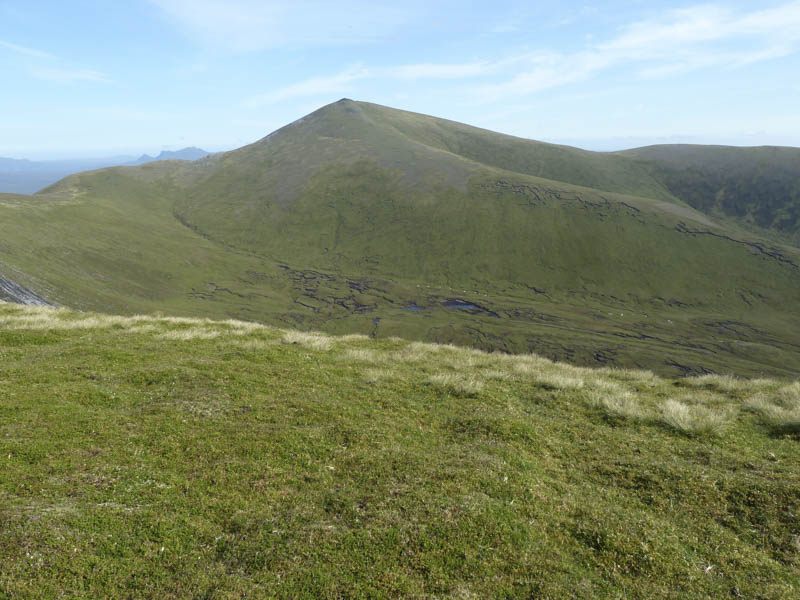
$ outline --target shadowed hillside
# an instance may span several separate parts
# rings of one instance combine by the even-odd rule
[[[727,218],[738,225],[766,235],[776,234],[778,238],[796,245],[800,242],[800,149],[781,147],[740,148],[717,146],[672,145],[668,146],[653,146],[626,151],[622,155],[646,161],[653,173],[674,195],[700,211],[718,217]]]

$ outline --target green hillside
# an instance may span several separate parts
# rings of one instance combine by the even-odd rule
[[[66,179],[34,196],[0,195],[0,274],[52,302],[80,309],[125,314],[156,311],[187,316],[233,317],[283,326],[449,343],[510,352],[532,352],[577,364],[648,368],[665,375],[720,373],[797,377],[800,354],[800,250],[718,223],[671,195],[654,164],[623,155],[595,153],[508,137],[444,120],[342,99],[244,148],[192,162],[174,161],[84,173]]]
[[[664,379],[645,371],[579,368],[530,355],[511,355],[364,336],[333,337],[243,322],[151,316],[124,317],[0,303],[0,598],[427,598],[796,598],[800,587],[800,437],[800,384],[766,379],[745,381],[723,376]]]

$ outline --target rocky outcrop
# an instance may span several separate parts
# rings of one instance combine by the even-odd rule
[[[51,305],[45,299],[28,289],[7,278],[0,276],[0,300],[28,305]]]

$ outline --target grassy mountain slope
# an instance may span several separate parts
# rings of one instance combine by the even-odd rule
[[[800,299],[799,251],[718,224],[669,196],[646,167],[627,157],[590,153],[517,139],[419,115],[343,99],[241,149],[189,163],[167,161],[134,168],[114,168],[73,176],[32,197],[0,196],[0,274],[65,306],[121,313],[164,310],[174,314],[241,318],[341,333],[356,332],[381,337],[394,335],[515,352],[533,351],[578,363],[649,367],[666,374],[724,372],[796,376],[800,329],[795,317]]]
[[[719,218],[726,218],[737,224],[762,234],[777,234],[778,238],[796,245],[800,242],[800,149],[780,147],[741,148],[717,146],[670,145],[666,146],[653,146],[626,151],[618,154],[648,162],[655,177],[662,181],[672,194],[699,210]]]
[[[624,598],[682,597],[787,599],[797,597],[800,572],[798,531],[800,387],[795,383],[710,376],[669,381],[647,372],[578,368],[529,355],[507,355],[363,336],[331,337],[232,321],[154,317],[119,317],[0,303],[0,573],[0,597],[253,597]]]
[[[502,134],[447,120],[372,104],[359,102],[357,106],[367,115],[376,121],[384,123],[403,136],[433,148],[452,153],[484,165],[595,189],[645,197],[667,199],[672,198],[662,182],[654,178],[647,166],[611,153],[592,152],[566,146],[544,143]]]

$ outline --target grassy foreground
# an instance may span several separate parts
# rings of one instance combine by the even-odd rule
[[[120,317],[0,304],[0,598],[96,597],[223,598],[266,597],[573,598],[796,598],[800,588],[800,384],[773,380],[738,380],[718,375],[670,381],[644,371],[577,368],[529,355],[505,355],[391,339],[302,333],[240,322],[162,317]]]

